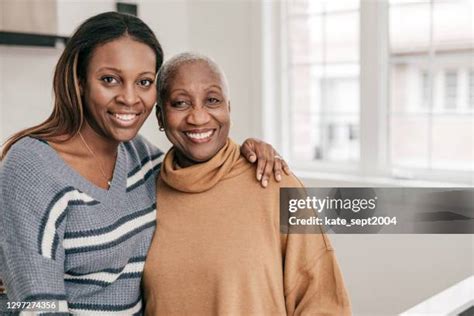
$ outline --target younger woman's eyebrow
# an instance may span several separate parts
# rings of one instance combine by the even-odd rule
[[[143,75],[148,74],[154,77],[156,77],[156,76],[155,72],[147,71],[145,71],[139,74],[140,76]]]
[[[97,72],[106,71],[106,70],[110,71],[119,72],[117,73],[122,73],[122,71],[120,69],[112,67],[109,67],[105,66],[107,67],[102,67],[97,70]]]
[[[106,71],[113,71],[118,73],[122,73],[122,70],[119,69],[114,67],[109,67],[105,66],[107,67],[102,67],[97,70],[97,72]],[[144,71],[138,74],[140,76],[147,74],[148,74],[154,77],[156,76],[155,72],[149,71]]]

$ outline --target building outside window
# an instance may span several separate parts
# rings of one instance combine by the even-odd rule
[[[467,98],[461,98],[469,90],[467,76],[473,61],[474,30],[472,26],[473,2],[463,0],[433,0],[415,1],[391,0],[389,4],[390,41],[389,45],[391,70],[390,85],[390,113],[389,134],[390,166],[394,168],[419,169],[431,170],[474,171],[473,127],[474,125],[473,114],[469,107]],[[424,106],[422,111],[416,111],[420,93],[423,100],[428,106]],[[413,75],[421,69],[423,73],[423,85],[416,84],[418,76]],[[421,92],[416,88],[423,86]]]
[[[446,110],[455,110],[457,106],[457,100],[458,80],[458,76],[457,71],[451,71],[453,70],[449,71],[446,71],[445,76],[445,103],[444,105]]]
[[[358,1],[334,2],[308,1],[285,2],[288,31],[288,64],[290,79],[288,83],[290,92],[291,112],[290,128],[291,132],[291,156],[298,160],[313,161],[357,161],[359,157],[358,139],[355,133],[349,131],[359,126],[359,33],[359,6]]]
[[[470,70],[469,73],[469,85],[468,96],[470,108],[471,110],[474,109],[474,70]]]
[[[383,166],[385,176],[398,176],[400,169],[403,174],[422,179],[425,175],[438,174],[438,180],[457,180],[457,174],[474,171],[473,57],[474,53],[473,2],[466,0],[397,0],[377,1],[386,13],[378,17],[386,26],[387,32],[378,38],[360,31],[360,15],[367,14],[367,5],[359,1],[327,1],[289,0],[282,3],[282,26],[286,35],[282,42],[287,52],[282,60],[282,68],[288,71],[286,83],[289,106],[289,118],[285,120],[290,160],[298,167],[324,171],[329,164],[331,170],[345,172],[349,164],[353,166],[352,172],[358,174],[362,160],[374,154],[362,146],[364,133],[359,132],[361,126],[376,125],[373,132],[385,135],[382,154],[376,154],[374,159]],[[370,99],[370,91],[361,89],[361,78],[366,72],[375,71],[370,67],[379,68],[387,67],[388,71],[383,79],[387,88],[386,98],[379,100],[377,106],[385,112],[380,124],[375,124],[361,113],[367,105],[359,101]],[[382,64],[370,64],[361,69],[361,42],[386,50]]]

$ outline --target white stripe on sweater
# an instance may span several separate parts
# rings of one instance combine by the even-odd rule
[[[53,253],[53,244],[56,233],[56,223],[57,219],[61,216],[68,206],[69,202],[77,200],[87,203],[95,200],[88,195],[75,190],[66,193],[53,205],[49,214],[43,233],[43,237],[41,247],[41,251],[42,255],[48,258],[52,258]]]
[[[163,161],[165,155],[163,154],[158,157],[145,163],[145,165],[139,170],[127,179],[127,188],[128,188],[134,185],[139,181],[144,179],[146,173],[154,168],[160,163]]]
[[[77,276],[65,274],[65,279],[84,280],[92,280],[101,281],[109,283],[113,283],[123,274],[128,273],[132,273],[136,272],[141,273],[144,267],[144,261],[138,262],[129,263],[124,267],[122,271],[116,273],[106,272],[100,272],[88,274]]]
[[[92,236],[81,237],[67,238],[63,239],[63,246],[65,250],[76,248],[81,248],[93,246],[103,245],[114,241],[119,239],[125,235],[138,228],[143,226],[156,220],[156,208],[153,211],[133,219],[129,221],[124,223],[113,230],[109,232]]]

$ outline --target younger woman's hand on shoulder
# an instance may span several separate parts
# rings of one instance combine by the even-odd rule
[[[245,140],[245,141],[241,147],[241,151],[250,163],[257,163],[256,174],[256,179],[261,182],[262,187],[266,187],[273,171],[274,178],[277,182],[281,181],[282,171],[288,175],[292,174],[287,164],[273,147],[273,146],[260,140],[254,138],[250,138]]]

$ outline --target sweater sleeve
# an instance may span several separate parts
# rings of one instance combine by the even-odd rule
[[[328,238],[323,232],[298,233],[294,232],[281,235],[283,257],[284,289],[287,315],[309,315],[313,316],[332,315],[351,315],[350,301],[343,281],[342,274],[340,270],[332,247]],[[301,187],[300,182],[295,178],[292,187]]]
[[[54,301],[58,307],[55,314],[68,312],[64,279],[64,260],[65,256],[62,243],[65,227],[65,213],[66,209],[61,196],[74,191],[62,190],[55,185],[51,175],[47,174],[46,162],[42,161],[41,156],[34,152],[13,147],[0,167],[0,244],[0,277],[4,282],[7,292],[8,300],[12,302],[21,302]]]

